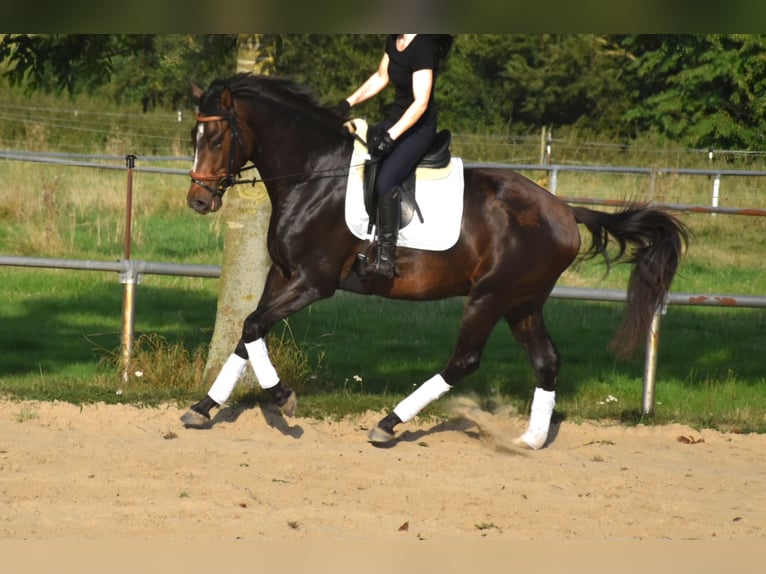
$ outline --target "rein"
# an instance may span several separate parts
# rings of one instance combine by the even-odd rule
[[[308,172],[289,174],[264,178],[241,179],[240,175],[242,171],[254,169],[255,165],[246,166],[235,171],[234,165],[235,161],[235,144],[243,148],[237,127],[237,120],[235,114],[226,114],[211,116],[201,116],[197,114],[195,121],[203,123],[217,121],[228,121],[231,134],[231,141],[227,171],[224,176],[217,174],[205,174],[191,170],[190,174],[192,182],[205,189],[215,197],[222,198],[227,189],[236,185],[262,183],[299,177],[301,181],[309,181],[316,179],[348,176],[349,168],[339,172],[335,169],[331,169]],[[367,142],[354,132],[353,137],[367,147]],[[378,162],[383,158],[376,157],[369,161]],[[218,182],[216,186],[210,185],[206,182]],[[359,164],[351,167],[358,167],[364,164]]]

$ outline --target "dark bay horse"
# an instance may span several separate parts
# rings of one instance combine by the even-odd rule
[[[189,427],[204,427],[210,423],[210,410],[227,400],[247,365],[252,367],[260,385],[269,390],[284,414],[294,414],[296,393],[282,384],[269,358],[264,339],[274,324],[316,301],[333,295],[339,289],[397,299],[427,300],[465,295],[464,312],[454,351],[442,369],[403,400],[369,433],[369,442],[380,445],[395,440],[394,427],[407,421],[477,368],[492,329],[503,318],[527,354],[537,380],[527,431],[516,442],[532,448],[541,448],[547,440],[561,358],[544,324],[542,309],[559,277],[581,253],[580,223],[592,240],[582,256],[602,255],[609,266],[608,241],[616,242],[616,260],[632,263],[625,316],[612,344],[617,352],[628,354],[645,338],[653,314],[663,304],[687,241],[686,227],[676,218],[651,206],[635,204],[613,214],[568,205],[532,181],[509,170],[476,168],[464,170],[464,206],[458,243],[446,251],[427,251],[398,247],[399,277],[360,279],[353,265],[363,246],[344,222],[344,200],[354,137],[334,110],[318,104],[309,91],[289,80],[272,77],[241,74],[213,82],[206,92],[196,88],[200,108],[194,130],[195,156],[187,202],[200,215],[220,209],[225,190],[236,182],[244,166],[252,161],[266,187],[273,208],[266,242],[272,262],[258,306],[244,321],[241,338],[204,399],[191,407],[181,420]]]

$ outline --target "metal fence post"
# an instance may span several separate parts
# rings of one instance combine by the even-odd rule
[[[666,300],[658,307],[653,316],[647,336],[645,362],[643,383],[642,410],[642,415],[649,415],[653,414],[655,406],[655,397],[656,375],[658,356],[660,325],[660,320],[662,315],[666,314],[669,300],[666,296]]]
[[[132,195],[133,171],[135,164],[136,156],[130,154],[125,157],[127,172],[126,206],[126,216],[124,236],[124,259],[130,259],[131,242],[132,214]]]
[[[717,173],[714,177],[713,183],[712,202],[712,207],[717,208],[719,204],[720,184],[721,178],[721,174]],[[712,213],[712,216],[715,217],[716,213]]]
[[[135,314],[136,286],[140,283],[141,275],[137,270],[132,260],[122,260],[126,267],[125,271],[120,273],[120,282],[124,285],[123,294],[122,316],[121,347],[122,378],[123,382],[127,383],[130,375],[130,365],[132,354],[134,336]]]
[[[131,251],[132,205],[132,193],[133,171],[136,159],[136,155],[126,155],[127,176],[125,236],[124,253],[124,261],[127,267],[120,275],[120,282],[124,285],[122,313],[121,346],[122,378],[124,383],[128,383],[129,377],[134,335],[136,286],[140,280],[140,274],[136,273],[135,268],[130,259]]]

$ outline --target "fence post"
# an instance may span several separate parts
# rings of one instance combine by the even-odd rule
[[[127,180],[126,201],[126,212],[124,254],[124,261],[127,267],[120,275],[120,282],[124,285],[122,313],[121,346],[122,380],[125,384],[129,381],[129,376],[134,334],[136,285],[140,280],[140,274],[136,273],[135,268],[130,259],[131,251],[132,205],[132,193],[133,171],[136,159],[136,155],[126,155]]]
[[[658,307],[653,316],[647,336],[645,362],[643,384],[642,407],[642,415],[648,415],[653,414],[655,406],[655,397],[656,375],[658,356],[660,325],[660,317],[667,313],[668,296],[665,301]]]
[[[546,138],[545,155],[545,164],[550,164],[552,160],[552,133],[549,127]]]
[[[136,266],[132,260],[122,260],[126,267],[125,271],[120,273],[120,281],[124,286],[123,294],[122,317],[121,344],[122,382],[127,383],[130,377],[130,362],[131,360],[134,336],[136,288],[141,279],[141,274],[137,271]]]
[[[721,178],[721,174],[717,173],[714,178],[713,182],[712,203],[712,207],[714,208],[718,207],[719,203],[720,183]],[[712,213],[712,217],[716,215],[716,213]]]
[[[132,194],[133,172],[135,165],[136,155],[126,155],[127,180],[126,201],[126,218],[124,236],[124,259],[130,259],[131,241],[132,215]]]

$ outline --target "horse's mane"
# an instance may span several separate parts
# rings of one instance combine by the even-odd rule
[[[218,79],[212,82],[200,101],[200,110],[209,113],[220,113],[220,96],[223,89],[228,88],[234,98],[251,99],[265,101],[280,108],[289,109],[292,113],[312,118],[321,124],[338,129],[347,119],[336,112],[332,107],[321,104],[311,90],[306,86],[287,78],[246,73],[238,73],[226,79]]]

